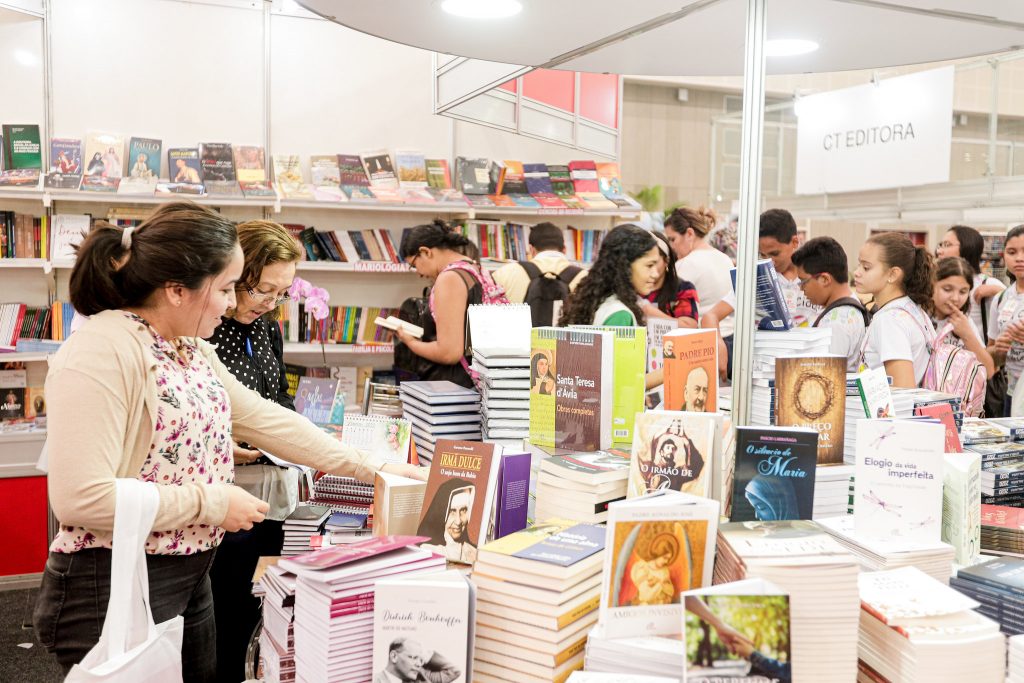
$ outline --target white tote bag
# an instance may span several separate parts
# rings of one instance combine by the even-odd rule
[[[155,518],[160,496],[155,485],[134,479],[117,479],[111,574],[111,588],[106,616],[99,640],[79,664],[75,665],[65,679],[65,683],[115,682],[120,683],[180,683],[182,679],[181,652],[185,619],[180,615],[158,625],[154,623],[149,601],[148,573],[144,548]]]

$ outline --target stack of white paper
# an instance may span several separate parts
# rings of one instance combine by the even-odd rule
[[[753,370],[757,372],[774,372],[776,358],[782,356],[817,356],[829,354],[832,330],[828,327],[808,328],[794,328],[783,332],[755,330],[754,345]]]
[[[817,466],[816,471],[813,512],[813,518],[816,519],[846,514],[848,506],[850,481],[855,468],[851,465],[835,465],[833,466]]]
[[[872,538],[857,534],[854,529],[853,516],[846,515],[817,520],[819,524],[843,546],[856,556],[864,570],[872,571],[894,569],[909,566],[916,567],[933,578],[947,584],[952,572],[955,551],[951,545],[942,541],[926,542],[901,540],[897,538],[889,539]]]
[[[681,680],[685,666],[686,658],[685,645],[680,636],[655,636],[615,638],[607,638],[604,626],[596,625],[589,633],[586,649],[585,668],[587,672],[602,672],[612,674],[635,674],[664,677],[677,681]]]
[[[1024,683],[1024,635],[1018,635],[1008,638],[1008,667],[1006,683]]]

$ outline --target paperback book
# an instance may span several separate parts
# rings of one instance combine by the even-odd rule
[[[706,329],[675,329],[663,335],[664,382],[664,409],[690,412],[714,412],[718,410],[718,330]]]
[[[83,157],[85,164],[84,176],[98,176],[110,178],[120,178],[123,174],[125,141],[123,136],[115,134],[91,131],[86,134]]]
[[[374,188],[399,188],[398,180],[390,154],[384,150],[363,153],[360,157],[369,185]]]
[[[613,377],[615,390],[613,394],[612,423],[612,439],[615,444],[629,445],[633,442],[634,424],[637,414],[643,412],[645,399],[645,357],[647,348],[646,327],[607,326],[572,326],[573,328],[608,332],[613,335]]]
[[[785,427],[806,427],[818,431],[818,464],[827,465],[843,464],[846,386],[846,358],[841,356],[822,356],[818,357],[780,357],[775,360],[776,412],[776,424]]]
[[[426,170],[426,178],[428,187],[433,189],[442,190],[447,190],[452,188],[452,183],[449,165],[447,159],[425,159],[424,163]]]
[[[399,150],[394,154],[399,186],[403,188],[426,188],[428,185],[426,165],[426,161],[422,152],[405,150]]]
[[[197,148],[170,148],[168,152],[168,173],[171,183],[177,184],[188,185],[199,188],[199,192],[202,193],[202,176],[199,158],[199,152]]]
[[[235,172],[239,183],[265,183],[268,179],[266,171],[266,164],[264,148],[262,146],[244,145],[239,146],[235,145],[233,149]]]
[[[337,379],[307,377],[300,378],[295,398],[296,411],[317,425],[344,425],[344,394]]]
[[[719,419],[715,414],[654,410],[637,415],[630,464],[629,482],[627,495],[631,498],[662,490],[673,490],[704,497],[710,496],[714,463],[714,450]]]
[[[25,125],[3,124],[2,129],[3,163],[2,168],[6,171],[10,171],[30,169],[38,172],[42,171],[42,150],[39,125],[35,124]]]
[[[228,143],[202,143],[200,147],[200,163],[204,184],[228,182],[234,184],[236,180],[236,173],[233,161],[232,146]]]
[[[50,146],[50,168],[45,180],[45,186],[54,189],[65,189],[76,190],[80,185],[83,173],[82,156],[82,143],[81,139],[61,138],[52,138]]]
[[[426,488],[425,482],[404,477],[378,470],[375,474],[373,494],[373,534],[379,536],[416,534]]]
[[[812,519],[819,434],[812,429],[776,427],[736,427],[736,460],[730,522]]]
[[[792,322],[789,310],[778,280],[778,275],[770,258],[756,262],[755,308],[755,315],[759,330],[767,330],[782,331],[790,329]],[[734,291],[736,287],[737,269],[732,267],[731,274]]]
[[[274,154],[272,158],[273,163],[274,183],[281,195],[286,198],[304,199],[313,199],[312,190],[305,184],[301,168],[300,157],[296,155]]]
[[[858,395],[864,412],[863,416],[870,419],[895,417],[895,410],[887,374],[883,366],[878,368],[865,370],[856,376],[855,383]]]
[[[160,176],[160,168],[162,156],[162,141],[158,139],[132,137],[129,142],[128,171],[128,177],[150,182],[155,185]]]

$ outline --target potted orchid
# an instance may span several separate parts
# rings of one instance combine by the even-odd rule
[[[304,302],[306,312],[319,322],[315,331],[315,336],[320,342],[324,366],[327,366],[326,354],[324,346],[328,331],[328,325],[323,322],[328,318],[330,310],[328,302],[330,296],[326,289],[314,286],[300,277],[296,277],[288,291],[289,297],[297,302]]]

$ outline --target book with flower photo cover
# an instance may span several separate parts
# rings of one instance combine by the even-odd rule
[[[692,413],[676,411],[653,410],[638,414],[636,418],[630,465],[627,496],[633,498],[661,490],[674,490],[704,497],[710,496],[715,460],[716,433],[720,428],[721,415],[713,413]]]
[[[411,428],[409,420],[403,418],[374,415],[349,415],[344,417],[341,443],[369,453],[388,463],[407,463],[409,458]]]

